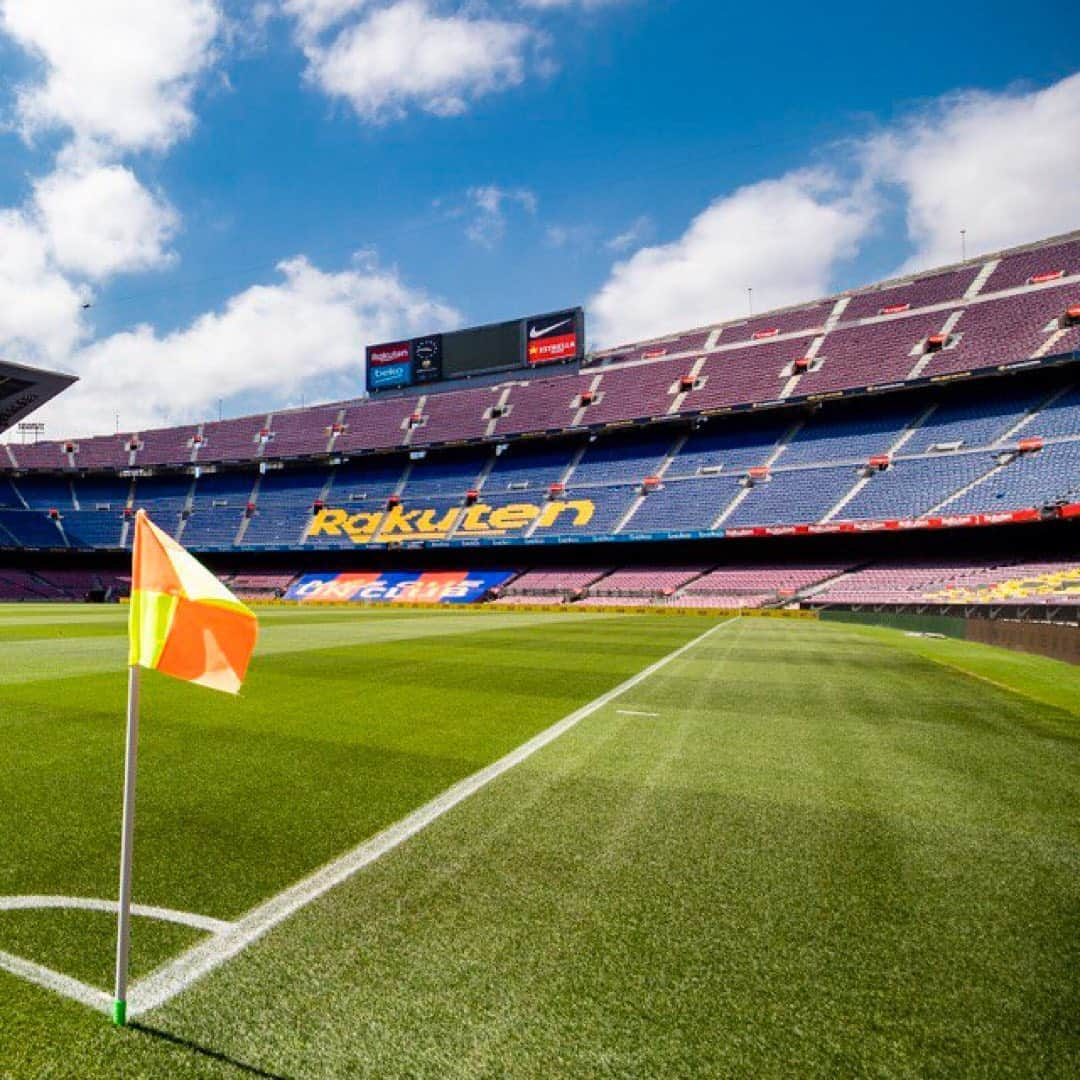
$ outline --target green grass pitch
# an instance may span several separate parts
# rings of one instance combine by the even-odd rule
[[[621,1076],[634,1077],[1074,1077],[1080,1074],[1080,681],[1076,667],[973,645],[846,625],[746,618],[730,622],[373,864],[307,906],[127,1030],[113,1029],[104,1015],[0,969],[0,1078]],[[236,700],[147,673],[144,682],[134,900],[230,922],[723,620],[692,617],[269,609],[260,613],[263,637],[242,696]],[[125,692],[123,610],[27,605],[0,608],[0,896],[116,896]],[[85,910],[1,909],[0,950],[106,990],[110,988],[115,918]],[[137,917],[132,944],[133,976],[142,978],[204,939],[203,930]]]

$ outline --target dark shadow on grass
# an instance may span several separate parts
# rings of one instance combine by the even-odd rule
[[[131,1030],[156,1038],[233,1068],[246,1075],[262,1078],[266,1080],[290,1080],[282,1074],[265,1070],[232,1057],[222,1052],[214,1050],[172,1033],[136,1022],[129,1024]]]

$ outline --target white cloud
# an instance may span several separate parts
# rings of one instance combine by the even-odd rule
[[[897,194],[905,207],[907,239],[914,251],[898,270],[915,271],[958,261],[961,229],[966,229],[967,251],[973,255],[1075,229],[1080,222],[1080,141],[1069,136],[1080,129],[1080,74],[1036,92],[991,94],[975,91],[949,95],[883,132],[829,149],[829,158],[848,174],[843,181],[833,172],[805,171],[751,185],[714,201],[674,243],[644,248],[615,266],[591,303],[596,338],[605,343],[656,335],[745,313],[749,286],[758,310],[816,298],[836,288],[836,268],[855,252],[884,205]],[[615,251],[641,242],[632,228],[609,243]]]
[[[543,10],[562,9],[574,7],[580,7],[586,9],[592,9],[614,5],[627,2],[627,0],[518,0],[524,7]]]
[[[33,183],[33,195],[24,206],[0,209],[0,356],[24,362],[70,368],[73,354],[87,334],[83,312],[92,297],[87,282],[98,281],[120,272],[146,270],[171,261],[166,245],[177,224],[175,211],[144,189],[130,171],[119,165],[101,165],[65,152],[55,172]]]
[[[64,366],[82,334],[81,313],[84,298],[78,289],[56,270],[50,259],[48,241],[39,228],[19,210],[0,210],[0,354],[7,359],[29,363],[45,363]]]
[[[596,244],[598,230],[595,225],[587,224],[566,225],[552,224],[545,228],[545,241],[551,248],[583,251],[591,248]]]
[[[368,5],[368,0],[282,0],[282,9],[285,14],[295,19],[301,36],[307,39],[314,38],[339,22],[348,15],[360,10]]]
[[[605,245],[608,249],[617,253],[623,253],[638,245],[651,236],[654,230],[653,223],[647,215],[641,215],[624,230],[607,241]]]
[[[871,224],[872,214],[863,202],[838,188],[834,180],[823,172],[805,171],[747,186],[715,201],[692,221],[685,233],[673,243],[645,248],[614,267],[608,280],[590,302],[591,327],[599,343],[610,343],[645,338],[747,312],[747,288],[752,286],[757,304],[773,307],[811,299],[827,292],[834,263],[853,254],[859,241]]]
[[[84,380],[44,412],[52,433],[77,435],[110,429],[117,409],[126,427],[177,422],[214,413],[217,397],[250,397],[268,405],[305,388],[313,398],[356,394],[362,384],[362,344],[457,323],[457,313],[367,257],[342,273],[325,273],[300,256],[281,263],[282,281],[250,288],[172,334],[144,326],[86,345],[85,284],[119,272],[152,268],[165,262],[177,219],[169,204],[108,157],[87,156],[82,142],[61,156],[55,174],[34,183],[32,196],[23,207],[0,211],[0,356],[74,369]],[[592,329],[603,344],[651,336],[744,313],[749,285],[758,309],[817,298],[837,286],[837,271],[873,228],[878,207],[897,194],[905,201],[912,267],[954,260],[960,227],[968,229],[969,251],[984,250],[1076,227],[1080,217],[1080,147],[1067,137],[1080,123],[1080,75],[1032,94],[957,94],[882,133],[828,152],[839,173],[809,170],[767,179],[722,196],[700,212],[676,240],[630,252],[650,238],[652,223],[643,217],[606,243],[612,251],[625,252],[591,302]],[[492,183],[471,188],[449,213],[477,243],[495,245],[512,222],[539,212],[534,192]],[[375,71],[380,116],[395,108],[422,107],[432,89],[400,95]],[[363,6],[360,0],[304,0],[328,28]],[[549,244],[572,243],[574,227],[551,225],[545,233]],[[430,18],[426,4],[409,0],[382,10],[384,14],[410,8]]]
[[[118,149],[164,148],[188,131],[193,123],[190,102],[196,77],[211,61],[214,41],[223,23],[217,0],[0,0],[0,27],[43,64],[42,78],[18,88],[17,110],[25,135],[56,127],[69,129],[81,138],[97,140]]]
[[[399,0],[340,30],[328,45],[312,37],[312,27],[324,27],[351,7],[333,0],[306,0],[290,5],[299,22],[297,35],[308,61],[307,78],[330,96],[348,101],[362,121],[378,123],[403,117],[413,107],[438,116],[461,115],[476,99],[518,84],[525,78],[526,51],[536,39],[535,31],[522,23],[460,14],[442,16],[431,9],[426,0]]]
[[[62,166],[34,185],[34,200],[41,225],[47,235],[55,262],[64,270],[97,279],[117,273],[153,269],[171,262],[167,247],[178,226],[178,215],[168,204],[145,189],[130,170],[120,165]]]
[[[466,235],[475,243],[491,249],[505,236],[508,209],[516,206],[530,216],[535,216],[538,208],[538,199],[531,190],[524,188],[507,189],[494,184],[470,188],[466,194],[474,215],[466,228]]]
[[[627,0],[519,0],[523,7],[544,10],[566,9],[573,7],[578,7],[588,10],[605,7],[627,2]]]
[[[1080,222],[1080,73],[1040,91],[1023,94],[962,93],[946,97],[929,110],[866,143],[859,151],[871,181],[900,184],[907,202],[907,230],[915,250],[904,269],[916,269],[958,261],[961,229],[966,229],[969,253],[984,252],[1075,228]]]
[[[352,268],[338,273],[325,273],[300,256],[278,264],[283,280],[278,284],[254,286],[231,298],[221,311],[204,314],[183,329],[162,336],[146,325],[105,338],[74,354],[72,366],[83,380],[40,413],[53,434],[79,436],[111,430],[116,411],[124,428],[158,426],[213,414],[218,399],[249,393],[259,394],[263,402],[296,396],[305,383],[328,397],[335,391],[359,397],[363,386],[363,347],[368,343],[460,324],[457,311],[404,283],[394,271],[380,267],[371,255],[361,255]]]

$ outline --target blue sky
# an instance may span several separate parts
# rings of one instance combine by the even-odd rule
[[[83,384],[45,414],[54,435],[100,430],[119,412],[126,428],[216,414],[219,396],[230,413],[360,393],[363,346],[368,340],[586,302],[594,342],[613,343],[742,313],[749,284],[757,306],[778,305],[958,257],[963,226],[970,254],[1080,226],[1080,54],[1063,4],[908,4],[889,13],[863,2],[818,10],[787,4],[727,6],[695,0],[274,0],[245,4],[212,0],[0,0],[0,62],[4,70],[0,171],[0,309],[0,355],[75,370]]]

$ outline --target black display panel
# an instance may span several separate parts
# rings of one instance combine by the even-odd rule
[[[522,366],[523,356],[523,324],[521,319],[443,335],[443,377],[450,379],[514,368]]]
[[[419,384],[443,379],[443,335],[437,334],[417,339],[412,342],[413,382]]]

